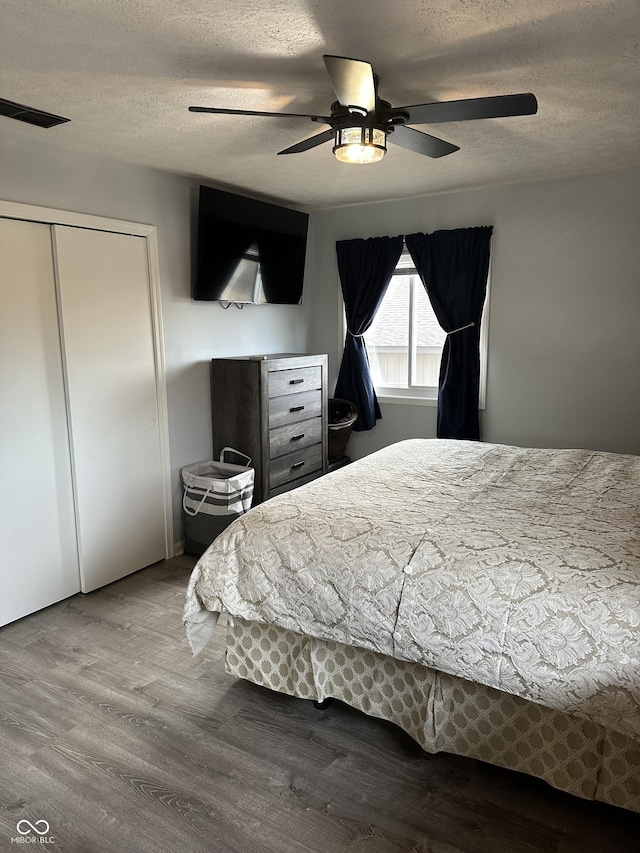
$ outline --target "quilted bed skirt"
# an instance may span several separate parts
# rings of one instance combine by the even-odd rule
[[[226,670],[232,675],[296,697],[321,701],[331,696],[367,714],[397,724],[429,753],[447,752],[479,760],[540,778],[561,790],[588,799],[596,800],[640,812],[640,743],[601,726],[506,693],[433,670],[419,664],[395,660],[387,656],[330,641],[316,640],[273,625],[265,625],[236,618],[227,628]]]

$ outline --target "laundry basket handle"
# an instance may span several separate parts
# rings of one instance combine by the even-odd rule
[[[225,462],[225,456],[226,452],[230,452],[242,457],[247,461],[247,465],[250,466],[252,461],[251,457],[231,447],[227,446],[221,449],[219,460],[221,462]]]
[[[195,510],[190,509],[187,505],[187,492],[191,483],[185,483],[183,490],[183,511],[190,516],[195,517],[200,511],[206,500],[210,494],[212,489],[210,484]]]

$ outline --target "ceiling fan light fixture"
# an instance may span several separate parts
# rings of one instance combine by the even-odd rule
[[[341,162],[352,164],[363,164],[377,162],[383,158],[386,152],[386,132],[380,128],[370,127],[348,127],[337,129],[333,151],[337,159]]]
[[[351,164],[362,164],[380,161],[386,153],[387,136],[393,132],[392,142],[406,149],[431,158],[440,158],[459,150],[459,146],[416,129],[414,125],[531,115],[537,113],[537,100],[532,93],[490,96],[442,102],[435,102],[396,107],[378,96],[378,78],[370,64],[362,60],[332,55],[324,55],[323,59],[337,99],[331,103],[329,115],[220,108],[216,107],[189,106],[191,112],[232,115],[295,118],[303,118],[329,126],[324,130],[276,153],[280,155],[296,154],[314,149],[318,146],[333,141],[333,153],[339,161]]]

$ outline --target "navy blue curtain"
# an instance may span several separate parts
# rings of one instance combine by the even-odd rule
[[[370,430],[381,416],[370,374],[368,357],[363,336],[370,326],[381,303],[402,251],[403,237],[399,236],[340,241],[336,243],[337,260],[347,320],[347,331],[343,357],[334,394],[336,398],[344,399],[354,403],[360,413],[353,429],[360,431]]]
[[[442,357],[439,380],[437,430],[437,437],[480,440],[478,402],[480,370],[479,344],[481,319],[486,294],[492,227],[478,227],[435,232],[431,234],[413,234],[405,237],[405,242],[426,290],[439,323],[447,334]]]

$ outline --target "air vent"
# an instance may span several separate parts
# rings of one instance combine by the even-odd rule
[[[24,122],[44,128],[49,128],[70,121],[70,119],[36,109],[0,98],[0,115],[8,117]]]

